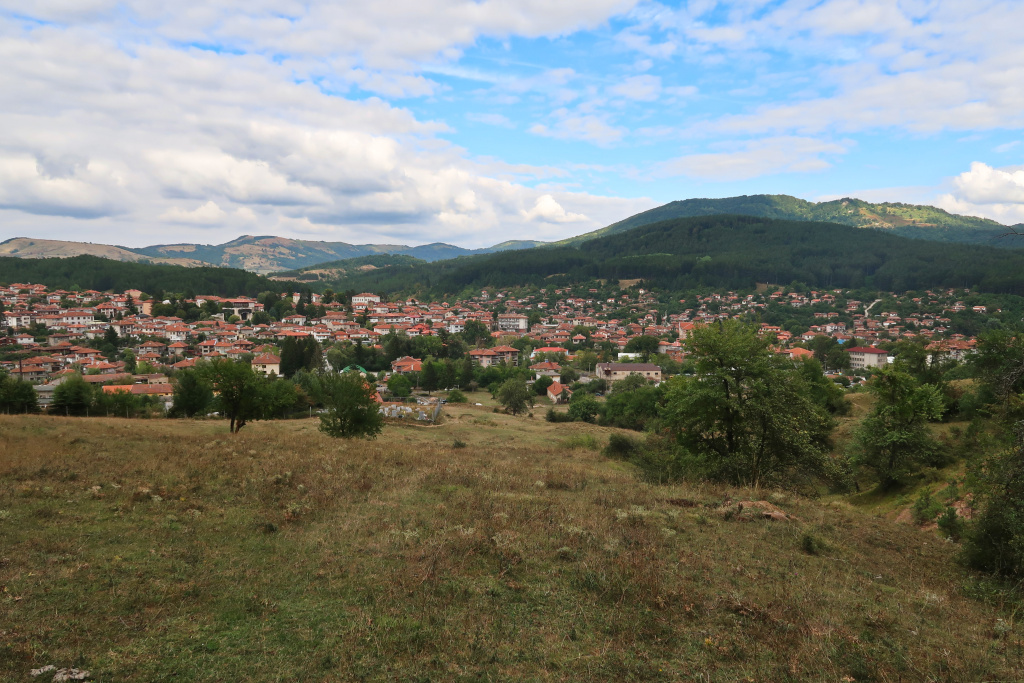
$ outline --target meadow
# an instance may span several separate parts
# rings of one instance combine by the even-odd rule
[[[252,423],[232,437],[223,421],[91,419],[0,415],[0,681],[31,681],[30,670],[46,665],[87,669],[96,681],[586,680],[723,681],[1002,681],[1024,679],[1023,644],[1013,605],[1000,601],[1002,594],[955,563],[956,546],[936,535],[837,499],[811,499],[780,491],[751,491],[698,483],[667,486],[646,484],[630,466],[599,454],[612,429],[496,414],[487,406],[450,405],[441,425],[390,424],[376,441],[337,441],[318,433],[316,419]],[[738,509],[737,501],[767,500],[794,519],[774,522]]]

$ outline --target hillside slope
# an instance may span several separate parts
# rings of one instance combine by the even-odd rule
[[[1010,237],[1002,238],[1012,229],[992,220],[951,214],[937,207],[896,203],[872,203],[852,198],[816,203],[785,195],[752,195],[718,199],[692,199],[677,201],[643,212],[601,229],[561,241],[559,245],[577,245],[595,238],[624,232],[637,227],[671,219],[715,215],[734,214],[795,221],[829,222],[853,227],[880,229],[900,236],[946,242],[958,242],[1003,247],[1024,247],[1024,238]],[[1024,226],[1015,226],[1018,231],[1024,232]]]
[[[543,243],[532,241],[508,241],[487,248],[469,249],[439,242],[412,247],[405,245],[371,244],[354,245],[342,242],[328,242],[294,239],[282,237],[245,235],[220,245],[208,245],[189,243],[156,245],[138,248],[77,242],[16,237],[0,243],[0,255],[21,258],[64,258],[87,255],[128,262],[144,262],[192,267],[211,266],[238,268],[262,274],[301,268],[326,262],[379,254],[408,255],[428,262],[475,254],[485,254],[534,247]]]
[[[0,242],[0,256],[30,259],[63,258],[85,255],[126,262],[151,263],[192,267],[209,265],[196,258],[182,255],[147,255],[126,248],[109,245],[66,241],[17,237]]]
[[[0,549],[0,624],[0,680],[33,682],[29,670],[51,664],[89,669],[96,681],[378,681],[1007,681],[1022,680],[1021,635],[1013,610],[982,590],[953,560],[957,548],[929,533],[850,509],[776,492],[738,490],[707,484],[651,485],[625,464],[597,453],[614,430],[580,423],[561,425],[491,413],[486,407],[459,406],[437,428],[392,425],[374,442],[335,441],[317,432],[315,420],[256,422],[230,438],[224,421],[0,416]],[[768,496],[794,520],[770,521],[730,513],[751,496]]]
[[[875,287],[882,290],[901,291],[941,286],[976,287],[984,291],[1024,294],[1024,251],[911,239],[876,230],[865,230],[834,224],[725,215],[668,220],[593,239],[576,246],[556,246],[519,251],[513,257],[488,255],[432,263],[395,267],[351,275],[348,286],[373,291],[399,291],[433,295],[455,294],[483,286],[558,285],[601,279],[641,279],[670,291],[698,287],[753,288],[757,282],[789,283],[796,280],[815,287]]]

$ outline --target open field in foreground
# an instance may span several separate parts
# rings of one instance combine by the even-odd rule
[[[628,467],[595,452],[612,430],[492,414],[481,408],[450,405],[449,420],[439,427],[389,426],[376,442],[339,442],[318,434],[315,420],[251,424],[233,438],[223,422],[0,417],[0,681],[32,680],[28,670],[49,664],[87,668],[98,681],[578,680],[732,681],[989,681],[1024,679],[1021,640],[1011,612],[978,598],[979,584],[954,564],[954,547],[931,534],[838,504],[713,486],[654,486],[641,482]],[[766,497],[799,520],[790,522],[748,521],[715,512],[724,502]]]

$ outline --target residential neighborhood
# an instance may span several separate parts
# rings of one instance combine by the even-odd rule
[[[294,370],[282,369],[282,348],[299,340],[314,339],[322,359],[314,369],[357,367],[376,379],[382,399],[388,398],[391,376],[407,376],[417,388],[426,360],[469,361],[475,368],[524,368],[531,380],[547,378],[537,394],[554,405],[568,402],[574,384],[602,380],[610,385],[634,374],[655,385],[681,369],[685,359],[685,340],[700,326],[735,318],[756,324],[778,352],[795,359],[815,356],[830,366],[821,350],[826,344],[843,351],[826,371],[852,378],[891,362],[890,345],[903,338],[924,339],[931,351],[959,360],[972,352],[976,340],[962,319],[981,324],[1002,314],[1000,307],[973,303],[970,290],[927,291],[918,296],[884,295],[871,301],[857,299],[852,292],[760,288],[751,293],[715,292],[678,300],[639,288],[582,288],[522,291],[482,291],[476,296],[450,301],[393,300],[367,291],[347,296],[307,292],[228,297],[205,295],[157,299],[137,289],[121,292],[67,291],[30,283],[13,283],[0,288],[2,317],[0,369],[35,386],[41,406],[46,407],[55,388],[68,375],[79,374],[89,383],[115,386],[105,392],[123,391],[156,397],[167,407],[172,399],[174,373],[204,360],[229,359],[247,363],[267,377],[290,376]],[[453,371],[440,378],[437,388],[448,389],[467,383],[466,374]]]

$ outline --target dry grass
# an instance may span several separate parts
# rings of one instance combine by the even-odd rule
[[[254,423],[232,438],[222,423],[0,416],[0,606],[0,680],[29,680],[28,670],[47,664],[90,669],[98,681],[325,680],[883,680],[1021,680],[1021,639],[1010,616],[962,594],[965,577],[951,560],[953,548],[935,537],[852,509],[776,494],[772,501],[801,520],[795,523],[741,522],[715,513],[724,501],[751,498],[753,493],[710,486],[657,487],[642,483],[629,468],[579,444],[607,440],[607,428],[497,415],[484,408],[451,406],[441,427],[393,426],[376,442],[336,442],[317,433],[315,421]]]

